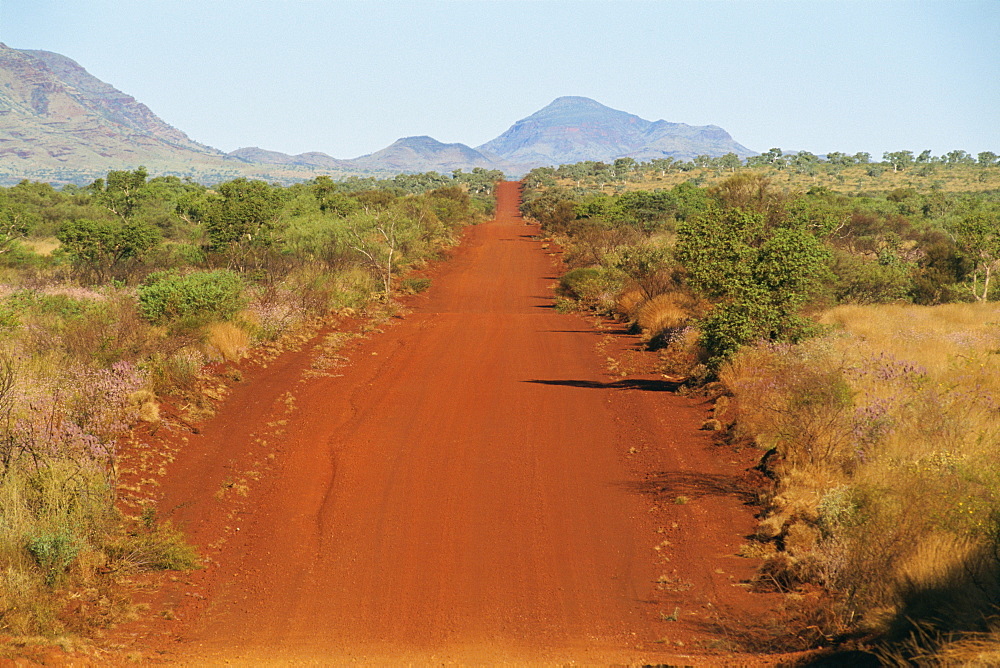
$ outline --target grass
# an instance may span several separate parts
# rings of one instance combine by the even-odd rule
[[[677,293],[664,293],[656,296],[646,301],[638,308],[636,316],[636,323],[648,340],[662,335],[665,331],[676,329],[684,325],[691,317],[691,308],[685,308],[685,301],[684,296]]]
[[[977,648],[989,636],[1000,593],[1000,466],[996,454],[1000,428],[1000,304],[955,304],[940,306],[841,306],[824,313],[819,320],[833,329],[828,336],[798,345],[763,345],[741,351],[720,375],[736,396],[737,418],[734,436],[770,451],[767,468],[776,481],[757,535],[781,549],[764,563],[763,576],[780,589],[792,590],[804,583],[818,583],[837,593],[825,635],[865,631],[886,638],[897,651],[913,654],[906,643],[927,645],[921,638],[974,638]]]
[[[410,278],[404,278],[401,282],[401,289],[404,293],[413,294],[422,293],[431,287],[432,279],[425,277],[412,277]]]
[[[144,372],[124,361],[107,368],[88,366],[56,349],[29,355],[13,340],[0,343],[0,476],[0,631],[15,636],[75,634],[125,618],[130,605],[118,588],[114,574],[128,570],[191,567],[193,551],[179,533],[151,522],[136,527],[116,510],[115,443],[118,435],[141,418],[153,419],[158,409]]]
[[[0,295],[9,326],[0,329],[0,632],[13,637],[87,635],[95,628],[112,625],[130,616],[131,605],[117,581],[124,574],[163,569],[186,570],[197,566],[197,555],[175,528],[149,520],[131,520],[116,511],[116,438],[140,421],[159,422],[159,394],[197,393],[202,368],[210,359],[236,361],[265,336],[243,324],[215,321],[195,330],[153,325],[140,316],[134,294],[119,287],[85,289],[61,280],[52,272],[37,286],[6,285]],[[271,336],[290,331],[315,313],[298,305],[272,326]]]
[[[948,667],[963,667],[988,668],[992,666],[1000,665],[1000,628],[994,626],[991,630],[982,633],[960,634],[951,634],[941,633],[932,628],[920,627],[904,642],[892,645],[883,645],[877,649],[876,654],[884,665],[895,666],[929,665]]]
[[[50,256],[61,245],[59,241],[53,237],[42,238],[23,240],[20,243],[36,254],[42,256]]]
[[[246,356],[251,345],[251,337],[244,328],[231,322],[217,322],[208,324],[205,330],[205,348],[209,358],[221,361],[232,362],[237,362]]]

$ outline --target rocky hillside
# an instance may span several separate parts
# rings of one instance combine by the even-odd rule
[[[558,98],[539,111],[517,122],[499,137],[478,147],[480,151],[494,154],[509,162],[534,166],[573,163],[588,160],[609,162],[620,157],[630,157],[640,160],[670,157],[687,160],[699,155],[720,156],[731,152],[745,158],[756,153],[735,142],[726,131],[717,126],[694,126],[660,120],[655,122],[645,120],[635,115],[609,108],[589,98],[568,96]]]
[[[320,168],[324,174],[344,168],[333,164],[321,165],[287,164],[277,168],[230,156],[192,140],[183,132],[166,123],[141,102],[93,76],[73,60],[59,54],[43,51],[12,49],[0,43],[0,183],[15,183],[23,178],[42,181],[86,183],[114,169],[130,169],[144,164],[152,174],[174,174],[206,181],[215,181],[243,176],[280,180],[311,178]]]
[[[75,62],[58,54],[42,51],[19,51],[0,44],[0,157],[5,171],[17,169],[56,176],[64,172],[99,171],[127,164],[178,162],[182,164],[222,166],[224,154],[193,141],[182,132],[160,120],[148,107],[89,74]]]
[[[26,111],[25,103],[30,104],[30,115],[47,123],[68,123],[94,121],[123,130],[132,138],[145,138],[149,145],[160,145],[167,148],[218,157],[221,152],[191,140],[186,134],[161,120],[144,104],[93,76],[71,59],[56,53],[34,50],[26,50],[9,54],[21,67],[22,77],[11,82],[21,84],[10,88],[7,92],[18,97],[19,110]]]

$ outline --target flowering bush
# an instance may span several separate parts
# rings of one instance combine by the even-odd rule
[[[776,479],[759,535],[789,549],[764,566],[777,581],[774,571],[804,573],[802,559],[821,564],[808,574],[838,594],[840,630],[865,626],[887,632],[907,628],[907,619],[932,620],[946,631],[981,631],[1000,590],[1000,469],[995,452],[1000,435],[1000,339],[995,324],[1000,308],[980,305],[942,307],[840,307],[824,318],[842,328],[839,333],[798,345],[764,344],[742,350],[722,370],[721,377],[738,398],[739,414],[735,435],[774,451],[768,467]]]

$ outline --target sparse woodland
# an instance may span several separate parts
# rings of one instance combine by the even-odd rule
[[[732,446],[758,448],[769,485],[760,491],[760,526],[743,554],[764,559],[755,586],[787,593],[799,626],[761,638],[753,649],[790,649],[851,642],[876,649],[887,662],[995,662],[1000,652],[996,605],[1000,598],[1000,324],[1000,280],[1000,166],[994,154],[895,152],[874,163],[869,155],[785,155],[774,149],[743,164],[729,156],[682,161],[587,163],[535,170],[527,176],[524,209],[563,248],[567,271],[558,284],[558,308],[591,310],[627,321],[658,354],[662,373],[713,399],[720,438]],[[457,241],[461,226],[488,218],[498,172],[403,175],[389,180],[324,178],[285,187],[240,178],[210,187],[174,177],[151,177],[142,169],[112,173],[85,187],[23,182],[0,192],[0,635],[88,634],[126,618],[130,610],[115,581],[144,570],[195,567],[198,555],[150,509],[127,515],[117,503],[118,436],[139,422],[157,423],[163,397],[181,397],[196,409],[207,401],[198,388],[206,364],[239,360],[250,348],[314,329],[330,313],[388,313],[393,293],[424,290],[429,280],[408,275]]]
[[[423,290],[430,280],[405,276],[456,243],[462,226],[488,218],[498,172],[403,175],[390,180],[358,179],[336,182],[324,177],[287,187],[242,178],[208,187],[174,177],[150,178],[143,168],[112,173],[85,187],[55,188],[28,180],[0,191],[0,636],[84,634],[115,624],[129,615],[129,604],[116,585],[117,579],[146,570],[194,568],[198,557],[177,531],[157,518],[151,507],[128,516],[116,504],[119,436],[138,422],[158,423],[162,397],[179,398],[196,409],[210,402],[198,392],[202,370],[209,363],[239,360],[253,345],[280,347],[283,336],[313,331],[332,313],[390,313],[393,293]]]
[[[758,639],[757,649],[860,644],[891,664],[993,665],[1000,660],[1000,385],[1000,311],[995,273],[1000,261],[1000,171],[995,154],[893,152],[875,164],[868,155],[786,156],[774,149],[743,164],[730,160],[587,163],[535,170],[526,177],[525,215],[535,218],[563,248],[568,270],[557,285],[561,308],[592,310],[627,321],[659,355],[661,372],[714,399],[720,443],[760,449],[761,469],[771,483],[760,492],[759,529],[743,554],[764,559],[755,587],[787,593],[798,627]]]

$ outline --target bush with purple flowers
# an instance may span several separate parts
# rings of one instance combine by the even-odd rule
[[[107,586],[97,574],[96,565],[119,571],[124,565],[122,544],[145,542],[162,534],[158,527],[130,539],[116,505],[116,445],[118,437],[139,420],[139,406],[133,399],[148,386],[148,374],[131,361],[119,361],[105,368],[86,365],[50,351],[48,355],[17,353],[0,350],[0,629],[12,634],[61,633],[65,628],[57,613],[66,591],[84,588],[90,592]],[[168,538],[152,544],[166,554],[186,550],[179,535],[167,533]],[[194,566],[194,554],[185,562],[171,561],[184,567]]]
[[[913,629],[912,622],[934,624],[940,632],[986,632],[1000,589],[1000,379],[1000,307],[990,304],[933,306],[836,307],[822,318],[838,329],[829,336],[799,344],[763,344],[742,350],[722,370],[721,377],[736,396],[739,413],[733,435],[773,451],[767,467],[776,479],[758,535],[784,549],[764,564],[769,580],[791,589],[809,579],[835,593],[823,631],[830,635],[861,630],[904,635]]]

